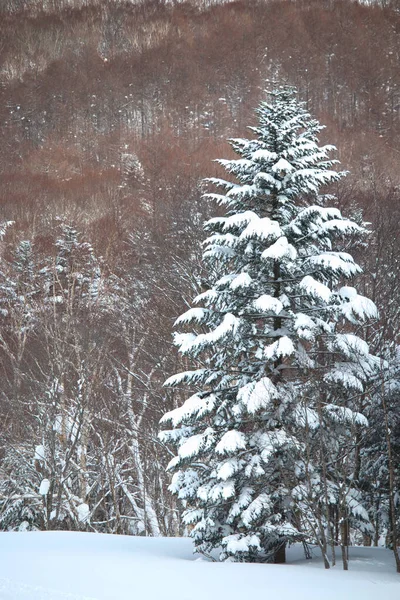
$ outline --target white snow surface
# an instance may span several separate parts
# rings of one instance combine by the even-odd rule
[[[78,518],[80,522],[86,522],[88,519],[90,512],[89,506],[85,503],[81,503],[77,508]]]
[[[41,482],[39,489],[39,494],[43,496],[45,496],[47,495],[50,488],[50,481],[47,479],[43,479]]]
[[[215,452],[221,454],[238,451],[246,448],[246,439],[245,435],[241,432],[234,430],[230,430],[225,433],[215,448]]]
[[[45,447],[42,445],[38,445],[35,449],[35,453],[34,460],[43,461],[45,461],[45,456],[46,452],[45,451]]]
[[[304,277],[300,283],[300,287],[308,294],[316,298],[320,299],[326,303],[330,301],[331,296],[331,292],[327,286],[316,280],[310,275]]]
[[[285,236],[282,236],[271,245],[267,249],[262,252],[261,257],[264,260],[272,259],[275,260],[279,260],[284,258],[288,258],[294,260],[297,256],[297,252],[295,248],[290,244]]]
[[[238,398],[246,405],[247,409],[250,413],[256,413],[259,409],[267,407],[273,399],[277,397],[277,391],[271,380],[267,376],[258,381],[249,383],[241,388],[238,393]]]
[[[254,307],[261,312],[271,312],[275,314],[279,314],[283,310],[283,306],[282,302],[278,299],[271,296],[267,294],[263,294],[263,295],[256,299],[253,303]]]
[[[234,277],[230,285],[231,289],[235,290],[239,288],[246,288],[250,286],[252,282],[252,280],[250,276],[246,273],[242,273]]]
[[[392,552],[382,548],[350,548],[350,571],[344,572],[339,565],[329,571],[325,571],[316,549],[312,560],[306,561],[303,556],[301,546],[297,545],[288,550],[288,565],[277,565],[210,562],[192,553],[192,541],[186,538],[149,538],[73,532],[0,533],[0,600],[222,600],[239,600],[255,598],[287,600],[352,600],[399,600],[400,580],[395,570]]]
[[[206,309],[202,308],[191,308],[175,320],[174,326],[184,323],[189,323],[193,321],[201,322],[203,320],[207,313]]]

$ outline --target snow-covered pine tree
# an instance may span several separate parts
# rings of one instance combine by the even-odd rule
[[[385,545],[393,549],[397,570],[400,574],[400,470],[397,458],[400,454],[400,346],[386,348],[385,359],[381,359],[380,370],[368,409],[369,429],[361,458],[361,478],[364,483],[364,490],[373,528],[370,538],[365,541],[371,545],[382,545],[383,539]]]
[[[340,378],[336,372],[337,362],[349,363],[348,348],[351,341],[354,356],[367,349],[357,337],[345,340],[339,337],[340,326],[349,332],[352,323],[376,315],[375,305],[350,287],[339,287],[361,271],[350,254],[341,250],[343,242],[362,233],[362,227],[343,217],[338,209],[325,207],[332,197],[320,193],[321,188],[342,178],[344,174],[333,169],[337,161],[330,158],[332,146],[319,147],[317,135],[322,128],[297,100],[295,90],[285,87],[272,92],[257,110],[259,126],[252,128],[254,139],[233,139],[231,144],[239,159],[218,161],[238,182],[216,179],[208,180],[220,189],[221,193],[210,193],[206,196],[226,208],[226,216],[211,219],[204,227],[210,234],[205,243],[204,259],[210,275],[210,288],[193,300],[196,305],[179,318],[175,324],[189,324],[190,332],[175,334],[175,341],[182,355],[192,358],[198,368],[172,376],[165,384],[169,386],[188,385],[197,390],[182,406],[166,414],[161,421],[174,427],[161,433],[163,440],[175,445],[178,454],[167,467],[174,472],[171,489],[187,506],[183,519],[190,527],[196,550],[206,554],[221,547],[220,559],[241,561],[266,560],[284,561],[285,544],[304,537],[292,494],[305,477],[301,467],[305,433],[310,418],[320,419],[316,404],[332,407],[338,400],[332,397],[315,398],[325,378],[335,377],[336,384],[348,389],[351,376]],[[314,376],[318,382],[306,405],[301,395],[306,381],[309,387]]]

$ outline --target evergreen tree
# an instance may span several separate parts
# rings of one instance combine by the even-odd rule
[[[210,288],[193,300],[196,305],[179,318],[176,324],[199,325],[203,329],[174,334],[180,352],[197,362],[196,369],[173,376],[165,384],[171,386],[186,384],[198,390],[182,406],[164,415],[163,423],[174,426],[160,436],[177,447],[177,455],[168,466],[174,473],[171,489],[188,506],[184,514],[197,550],[206,554],[219,547],[221,560],[284,560],[285,543],[305,538],[298,493],[312,470],[312,487],[323,481],[326,490],[328,473],[322,477],[320,465],[305,464],[306,439],[309,431],[331,422],[364,424],[361,416],[340,403],[350,389],[360,391],[359,365],[369,354],[367,344],[350,332],[351,326],[377,314],[372,302],[358,294],[353,287],[341,285],[362,271],[342,246],[363,233],[363,227],[343,217],[338,209],[325,206],[333,197],[319,192],[325,185],[339,181],[345,174],[334,170],[337,161],[330,158],[333,146],[319,146],[317,136],[322,128],[297,100],[293,89],[284,87],[274,92],[258,108],[259,127],[252,128],[254,139],[235,139],[230,142],[239,159],[218,161],[237,182],[211,178],[220,191],[206,196],[226,208],[226,216],[211,219],[204,227],[210,234],[205,243],[204,259],[210,274]]]
[[[379,545],[384,541],[385,545],[393,549],[397,571],[400,572],[400,471],[398,458],[400,454],[400,349],[397,345],[386,349],[385,358],[381,360],[380,371],[376,379],[375,389],[371,397],[368,408],[369,429],[361,457],[361,479],[363,483],[363,491],[373,527],[369,537],[364,541],[369,545]]]

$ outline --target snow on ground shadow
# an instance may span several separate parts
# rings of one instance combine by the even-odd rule
[[[192,553],[192,542],[186,538],[148,538],[68,532],[42,532],[38,533],[0,533],[0,600],[256,600],[323,600],[400,600],[400,576],[396,574],[392,552],[382,548],[350,548],[350,571],[344,572],[340,565],[326,572],[318,555],[311,560],[305,561],[300,545],[288,550],[288,565],[212,563]]]

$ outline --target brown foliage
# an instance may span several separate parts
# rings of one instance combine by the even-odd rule
[[[126,302],[120,310],[91,321],[79,314],[75,347],[96,320],[92,341],[104,346],[103,364],[92,396],[107,444],[113,440],[113,423],[125,422],[126,414],[118,403],[117,372],[122,378],[132,359],[132,345],[143,339],[134,363],[138,376],[132,402],[141,419],[147,465],[151,465],[156,446],[148,441],[166,407],[161,383],[166,373],[175,371],[177,358],[170,346],[171,325],[199,284],[198,240],[201,223],[210,210],[201,200],[200,178],[219,173],[212,159],[230,154],[225,138],[248,134],[247,125],[254,123],[253,110],[262,95],[263,88],[284,81],[296,85],[311,111],[328,127],[322,137],[339,147],[342,164],[352,172],[338,192],[340,206],[348,213],[361,209],[377,233],[369,239],[369,253],[359,252],[365,266],[365,292],[382,304],[384,317],[377,332],[371,332],[376,347],[399,336],[397,308],[392,304],[397,288],[400,246],[398,241],[400,105],[400,14],[389,1],[368,8],[347,0],[242,0],[222,5],[206,2],[169,4],[158,0],[136,3],[71,0],[22,3],[9,0],[0,5],[0,129],[3,142],[0,148],[0,220],[16,220],[6,239],[11,248],[25,238],[33,241],[38,262],[53,256],[58,217],[75,226],[93,246],[105,272]],[[15,341],[10,332],[10,347],[0,353],[3,385],[0,410],[3,421],[17,440],[28,435],[34,417],[28,399],[43,387],[51,365],[51,322],[44,320],[41,332],[27,342],[22,382],[15,383]],[[81,364],[69,357],[76,382]],[[150,393],[153,401],[143,408],[139,399]],[[4,259],[11,260],[11,249]]]

